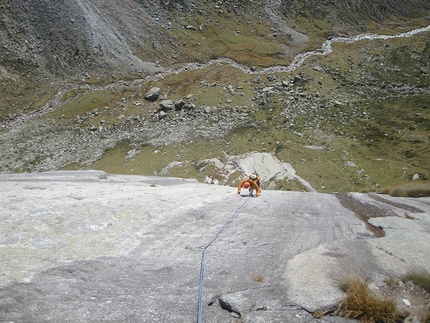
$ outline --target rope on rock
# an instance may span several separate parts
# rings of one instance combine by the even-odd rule
[[[203,248],[202,255],[200,275],[199,291],[198,296],[198,312],[197,323],[201,323],[202,310],[203,288],[204,284],[205,262],[206,251],[208,247],[212,244],[225,229],[237,216],[245,207],[249,201],[251,195],[249,195],[243,203],[236,210],[229,219],[224,225],[210,240]]]

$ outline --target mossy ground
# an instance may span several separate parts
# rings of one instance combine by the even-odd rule
[[[231,58],[242,64],[250,66],[256,66],[265,67],[285,63],[285,56],[281,44],[277,42],[270,29],[271,27],[267,21],[256,21],[255,15],[243,13],[239,16],[233,12],[229,12],[228,8],[222,6],[223,14],[218,14],[219,10],[205,8],[194,15],[192,19],[185,19],[180,27],[173,31],[173,35],[179,40],[174,45],[176,51],[180,53],[177,57],[201,62],[220,57],[226,57]],[[188,29],[187,26],[191,26],[196,29]]]
[[[58,85],[40,83],[36,81],[30,76],[11,73],[2,76],[0,72],[1,95],[0,96],[0,123],[1,123],[9,119],[14,119],[38,109],[45,105],[55,94],[58,89]]]

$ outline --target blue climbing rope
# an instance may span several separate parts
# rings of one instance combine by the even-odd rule
[[[237,216],[240,212],[246,205],[249,201],[249,199],[251,195],[249,195],[243,203],[236,210],[230,218],[224,225],[210,240],[203,248],[202,255],[200,275],[199,291],[198,296],[198,312],[197,323],[201,323],[202,309],[203,289],[204,283],[205,263],[206,251],[208,247],[212,244],[225,229]]]

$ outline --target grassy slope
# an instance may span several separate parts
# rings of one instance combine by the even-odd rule
[[[409,38],[335,45],[335,51],[329,55],[310,58],[304,66],[291,74],[277,74],[277,80],[289,80],[296,74],[306,81],[298,85],[306,96],[318,95],[317,108],[309,101],[302,101],[302,111],[289,120],[284,113],[290,106],[290,102],[300,102],[300,97],[295,94],[283,93],[268,97],[266,105],[251,109],[256,92],[252,77],[228,66],[222,66],[172,75],[156,81],[149,81],[140,86],[108,91],[91,91],[75,90],[66,93],[63,104],[55,112],[44,115],[67,127],[76,126],[76,116],[98,111],[95,117],[82,123],[83,128],[102,121],[112,125],[121,114],[126,117],[135,115],[148,116],[154,108],[154,104],[143,101],[143,106],[121,109],[121,102],[130,102],[139,98],[152,86],[158,86],[174,101],[191,93],[198,106],[213,106],[223,104],[227,98],[232,100],[231,106],[246,106],[258,125],[234,130],[226,138],[206,140],[197,139],[191,142],[164,147],[145,146],[132,160],[125,157],[131,146],[126,141],[107,151],[104,157],[89,167],[116,173],[157,175],[174,160],[183,163],[169,170],[166,175],[192,177],[202,180],[207,175],[216,175],[216,169],[207,169],[202,173],[196,166],[197,160],[215,157],[223,158],[224,154],[236,155],[252,151],[275,152],[276,157],[292,164],[300,175],[319,191],[353,191],[372,186],[380,187],[409,182],[413,174],[418,173],[422,179],[430,179],[429,122],[429,96],[402,90],[406,87],[429,88],[428,61],[430,50],[428,34]],[[251,17],[235,18],[232,13],[219,16],[213,11],[207,11],[191,21],[184,21],[184,25],[202,26],[202,31],[179,28],[174,33],[179,61],[202,61],[217,57],[230,57],[241,63],[260,67],[285,63],[278,40],[271,35],[270,26],[258,23]],[[37,108],[47,101],[54,87],[26,86],[22,79],[19,86],[8,82],[4,91],[9,95],[18,86],[23,94],[17,104]],[[331,23],[327,20],[298,19],[294,21],[298,31],[311,31],[308,49],[317,47],[328,34],[324,31]],[[235,96],[220,87],[207,87],[214,82],[241,88]],[[107,75],[85,79],[85,83],[96,84],[112,81]],[[278,187],[284,189],[303,189],[295,183],[280,183]],[[415,21],[415,26],[428,24],[427,20]],[[262,75],[263,85],[272,84]],[[322,66],[322,70],[312,70],[312,65]],[[369,24],[369,28],[380,29],[380,25]],[[321,146],[325,149],[312,149],[305,146]],[[69,164],[68,169],[82,166]],[[355,163],[356,167],[347,165],[348,161]],[[14,101],[21,97],[12,95]]]
[[[270,97],[266,105],[251,111],[261,128],[238,129],[220,141],[202,142],[163,148],[163,153],[157,156],[153,153],[157,148],[146,147],[134,160],[124,163],[121,157],[116,166],[108,171],[152,174],[160,171],[172,161],[193,161],[222,155],[221,151],[234,155],[252,151],[276,151],[275,155],[282,160],[291,163],[302,177],[306,178],[313,186],[321,191],[353,191],[365,187],[394,185],[409,182],[413,174],[418,173],[422,179],[428,179],[430,175],[427,161],[430,156],[429,145],[429,95],[403,94],[402,90],[386,91],[388,83],[398,87],[418,84],[427,88],[429,80],[425,73],[426,61],[416,62],[428,56],[428,38],[424,35],[408,39],[357,44],[337,44],[335,53],[314,59],[314,64],[324,66],[325,74],[306,66],[293,74],[299,74],[309,80],[304,85],[306,94],[316,92],[327,101],[342,93],[348,103],[343,105],[327,105],[326,109],[313,116],[311,110],[295,119],[296,125],[292,132],[283,128],[285,120],[281,113],[285,106],[282,100],[289,95]],[[199,88],[200,82],[218,81],[227,84],[236,79],[235,85],[243,86],[241,104],[246,104],[253,93],[249,76],[226,67],[222,69],[184,73],[165,80],[165,86],[175,89],[177,95],[196,94],[198,104],[214,106],[225,99],[218,89],[210,90]],[[168,173],[176,176],[205,177],[196,172],[194,163],[186,163],[173,169]],[[108,156],[96,166],[102,169],[115,158]],[[294,75],[278,75],[278,79],[289,79]],[[322,115],[325,120],[316,124],[314,119]],[[325,149],[311,149],[304,146],[325,146]],[[358,167],[347,166],[346,161],[353,161]],[[388,70],[380,65],[381,60],[388,66]],[[385,55],[381,59],[374,61],[379,55]],[[366,91],[369,87],[373,90],[368,95]],[[368,53],[364,56],[359,54],[364,51]],[[372,60],[366,62],[370,54]],[[407,48],[409,55],[403,53]],[[317,83],[322,79],[323,85]],[[401,57],[401,62],[395,59]]]

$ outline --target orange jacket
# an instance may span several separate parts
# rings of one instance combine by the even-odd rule
[[[259,196],[261,192],[260,185],[260,177],[258,176],[254,179],[253,179],[250,177],[248,177],[242,181],[241,182],[238,186],[238,193],[239,195],[243,186],[246,182],[249,182],[251,187],[256,190],[256,196]]]

